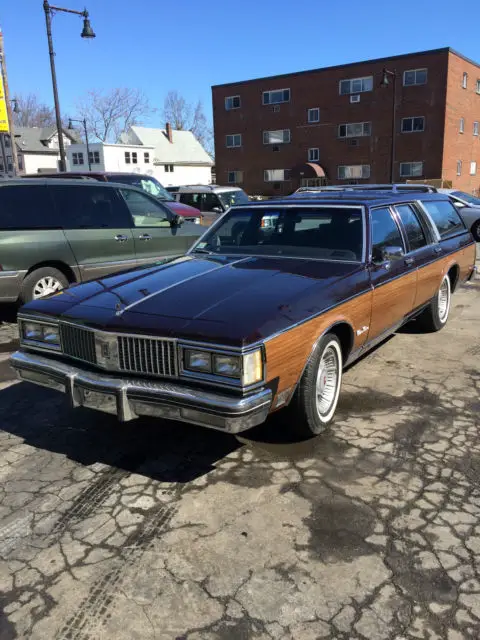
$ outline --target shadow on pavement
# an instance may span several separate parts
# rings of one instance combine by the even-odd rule
[[[0,304],[0,325],[5,324],[15,323],[17,320],[18,305],[10,304]]]

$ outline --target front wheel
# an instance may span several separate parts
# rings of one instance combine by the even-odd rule
[[[437,293],[428,306],[418,318],[418,322],[421,328],[428,332],[436,332],[443,328],[447,322],[449,314],[451,302],[451,284],[449,276],[445,275]]]
[[[308,436],[317,435],[324,431],[333,420],[337,405],[341,386],[343,362],[341,346],[337,336],[332,333],[328,333],[320,339],[308,363],[290,407],[293,413],[292,418],[295,423],[295,430],[302,436]]]
[[[476,242],[480,242],[480,219],[476,221],[475,221],[472,226],[471,228],[471,232]]]

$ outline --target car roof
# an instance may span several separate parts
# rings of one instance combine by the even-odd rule
[[[231,186],[221,186],[211,184],[213,185],[184,185],[177,187],[178,191],[189,192],[212,192],[217,193],[221,192],[242,191],[241,187]]]
[[[39,185],[76,186],[74,187],[89,188],[97,187],[104,188],[120,188],[124,189],[126,188],[135,190],[145,194],[145,191],[133,185],[122,183],[91,180],[80,181],[77,179],[72,178],[68,179],[64,178],[45,178],[41,179],[35,178],[16,178],[6,181],[4,185],[1,181],[0,183],[0,187],[13,186]]]
[[[364,191],[356,190],[353,192],[336,192],[334,196],[332,192],[322,192],[307,194],[299,194],[294,197],[289,196],[281,199],[275,199],[270,205],[268,200],[256,202],[252,202],[242,205],[234,205],[237,207],[267,207],[311,205],[318,204],[340,204],[366,206],[372,206],[396,204],[411,202],[415,200],[428,201],[448,201],[447,195],[436,193],[408,192],[403,192],[395,193],[383,191]]]

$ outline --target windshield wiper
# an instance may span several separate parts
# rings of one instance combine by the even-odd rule
[[[202,248],[197,248],[192,251],[196,253],[201,253],[211,255],[213,254],[213,252],[209,250]]]

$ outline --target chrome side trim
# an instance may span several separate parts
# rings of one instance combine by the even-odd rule
[[[1,271],[0,269],[0,278],[18,278],[25,275],[28,271],[26,270],[22,270],[12,271],[14,270],[8,271]]]
[[[84,264],[78,264],[79,269],[83,270],[83,272],[87,272],[107,267],[111,267],[129,265],[136,266],[138,260],[134,259],[126,259],[128,260],[117,261],[113,261],[99,262]]]

